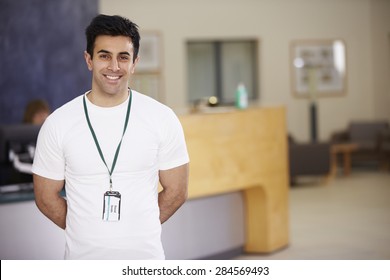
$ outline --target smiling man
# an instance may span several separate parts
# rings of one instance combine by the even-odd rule
[[[161,238],[161,225],[186,201],[188,180],[188,164],[189,160],[182,128],[178,119],[170,108],[127,87],[136,69],[140,39],[137,25],[125,18],[118,16],[97,15],[86,29],[87,48],[84,54],[87,67],[92,73],[92,85],[91,90],[64,105],[51,114],[42,127],[38,138],[33,167],[36,203],[41,212],[65,231],[66,244],[65,259],[165,259]],[[61,191],[65,186],[66,198],[61,196]],[[163,190],[158,192],[159,181]]]

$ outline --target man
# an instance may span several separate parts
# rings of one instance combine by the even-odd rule
[[[87,49],[84,55],[88,68],[92,73],[92,89],[83,95],[76,98],[55,111],[47,119],[42,127],[38,138],[33,167],[36,203],[41,212],[65,231],[66,242],[65,259],[165,259],[161,241],[161,225],[186,201],[188,180],[188,155],[181,125],[173,111],[164,105],[127,87],[139,60],[138,53],[140,38],[137,25],[122,17],[116,16],[97,15],[86,29]],[[59,194],[65,185],[66,200]],[[160,182],[163,190],[158,193],[158,182]]]

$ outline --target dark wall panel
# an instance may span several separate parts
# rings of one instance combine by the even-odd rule
[[[86,47],[84,31],[89,22],[98,12],[98,0],[0,0],[0,123],[17,123],[22,121],[25,106],[31,99],[42,98],[48,101],[52,109],[57,108],[71,99],[89,89],[91,81],[91,76],[84,62],[83,53]]]

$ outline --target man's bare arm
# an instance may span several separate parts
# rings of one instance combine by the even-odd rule
[[[37,206],[41,212],[58,226],[63,229],[65,229],[66,225],[67,201],[60,195],[60,193],[64,185],[64,180],[53,180],[34,174],[33,177],[34,185],[35,201]]]
[[[188,191],[189,164],[184,164],[184,165],[174,168],[167,170],[162,170],[159,172],[160,182],[163,189],[159,194],[158,199],[159,206],[160,210],[160,220],[161,224],[168,220],[187,199]]]

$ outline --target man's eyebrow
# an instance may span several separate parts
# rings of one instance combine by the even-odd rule
[[[97,52],[98,53],[105,53],[109,54],[112,53],[106,50],[103,49]]]
[[[98,53],[103,53],[112,54],[112,53],[106,50],[103,49],[97,52]],[[124,52],[120,52],[119,54],[124,55],[132,56],[131,55],[129,52],[125,51]]]

